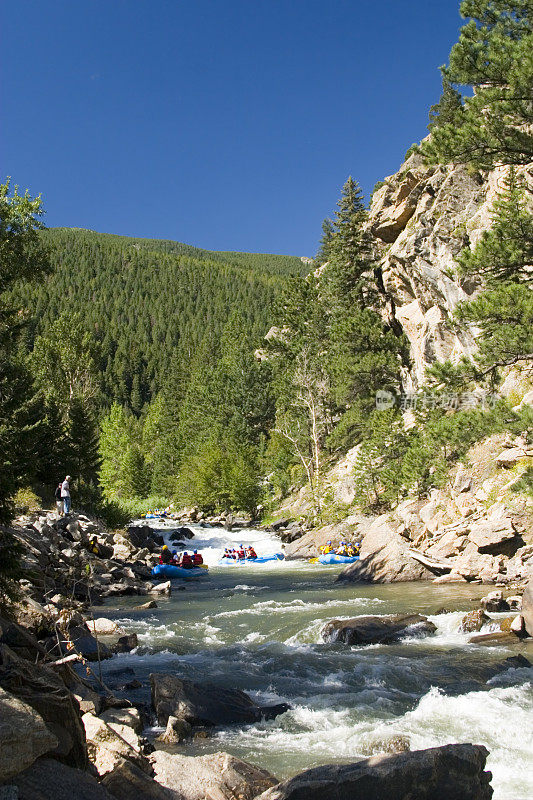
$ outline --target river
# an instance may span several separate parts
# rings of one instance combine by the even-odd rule
[[[533,668],[497,668],[510,656],[520,652],[533,661],[533,644],[522,644],[513,649],[475,646],[467,643],[468,636],[457,632],[463,613],[474,608],[488,587],[467,585],[439,586],[424,583],[383,585],[335,584],[334,579],[340,569],[289,561],[254,566],[211,567],[208,578],[187,583],[184,591],[175,591],[170,598],[158,599],[158,609],[140,612],[128,611],[140,602],[139,598],[120,598],[120,606],[108,604],[104,613],[139,635],[139,649],[103,663],[104,676],[112,685],[133,671],[144,687],[126,693],[133,701],[149,702],[149,672],[169,670],[180,677],[238,688],[265,703],[289,702],[292,710],[272,721],[217,731],[212,738],[178,746],[177,751],[191,756],[223,749],[270,770],[281,779],[318,764],[356,760],[381,751],[381,742],[392,737],[407,737],[413,750],[456,742],[484,744],[489,750],[495,800],[533,799]],[[438,628],[436,635],[422,639],[407,638],[398,644],[351,647],[322,643],[319,630],[329,618],[404,612],[427,613]],[[201,550],[207,563],[215,565],[225,546],[253,542],[259,555],[280,550],[279,540],[263,531],[228,532],[191,526],[195,531],[194,546]]]

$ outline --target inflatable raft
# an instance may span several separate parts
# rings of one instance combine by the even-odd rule
[[[254,559],[243,559],[223,558],[218,561],[218,565],[221,566],[252,565],[261,564],[268,562],[274,562],[280,560],[284,560],[284,553],[276,553],[271,555],[261,556]]]
[[[181,578],[186,580],[199,577],[207,576],[208,572],[208,568],[206,565],[201,567],[185,568],[168,564],[159,564],[152,568],[151,573],[153,577],[168,578]]]
[[[352,563],[359,560],[359,556],[344,556],[333,553],[327,553],[329,554],[320,555],[318,558],[319,563],[326,565],[335,564],[345,564]]]

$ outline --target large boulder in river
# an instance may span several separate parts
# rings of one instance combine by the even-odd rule
[[[27,704],[0,688],[0,784],[27,768],[40,756],[56,748],[58,743],[56,737],[49,731],[40,715]]]
[[[227,753],[220,752],[198,757],[193,757],[171,754],[157,750],[152,757],[156,779],[162,785],[175,792],[175,797],[179,797],[183,800],[252,800],[259,794],[276,785],[278,781],[272,774],[239,759]]]
[[[397,754],[376,756],[360,762],[341,765],[327,765],[307,770],[261,794],[256,800],[384,800],[489,800],[494,792],[490,785],[491,773],[484,771],[488,750],[483,746],[468,744],[452,744],[431,749]]]
[[[525,628],[529,636],[533,636],[533,578],[531,578],[527,584],[523,594],[521,615],[523,618]]]
[[[197,684],[187,680],[182,680],[170,674],[156,673],[150,675],[152,695],[152,705],[155,710],[159,724],[166,726],[169,716],[173,716],[194,726],[216,726],[237,723],[249,724],[264,719],[271,719],[290,709],[287,704],[262,707],[258,705],[245,693],[239,690],[229,689],[210,683]]]
[[[321,632],[324,641],[333,643],[338,642],[350,645],[385,644],[390,644],[408,636],[424,636],[432,634],[436,631],[436,626],[424,616],[416,614],[410,615],[364,616],[346,620],[332,620],[325,625]]]
[[[349,565],[339,574],[338,581],[384,583],[434,579],[435,575],[421,564],[410,556],[408,552],[410,544],[391,527],[390,521],[387,515],[382,515],[373,521],[363,539],[360,551],[360,560]]]

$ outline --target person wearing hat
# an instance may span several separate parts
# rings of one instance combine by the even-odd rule
[[[192,558],[194,566],[199,566],[203,564],[203,558],[201,554],[199,554],[196,548],[193,553],[193,554]]]
[[[67,475],[61,485],[61,498],[63,503],[64,513],[69,515],[71,508],[71,504],[70,485],[71,475]]]
[[[167,545],[163,545],[159,559],[161,564],[170,564],[172,560],[172,554],[170,550]]]

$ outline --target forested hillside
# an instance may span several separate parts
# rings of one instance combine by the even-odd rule
[[[100,345],[99,368],[103,403],[120,402],[139,412],[166,382],[171,364],[187,372],[201,341],[218,339],[233,309],[242,315],[246,336],[259,342],[269,324],[274,300],[287,275],[305,273],[306,267],[298,257],[254,254],[209,252],[176,242],[129,238],[77,229],[50,229],[40,233],[49,250],[53,273],[38,285],[27,284],[17,292],[22,303],[30,311],[31,320],[26,332],[26,345],[32,350],[36,335],[46,334],[51,324],[64,313],[83,309],[84,327],[94,334]]]

